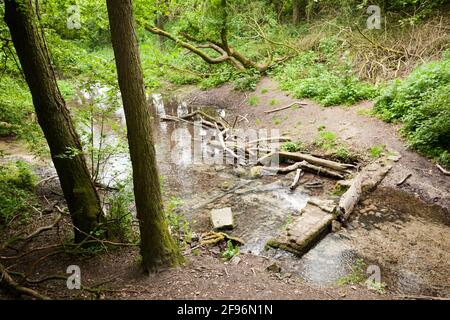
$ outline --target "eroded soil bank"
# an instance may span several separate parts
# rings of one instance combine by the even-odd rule
[[[137,266],[138,253],[136,248],[122,248],[90,258],[60,254],[47,256],[36,264],[36,260],[50,252],[37,252],[19,260],[5,259],[5,263],[22,272],[30,271],[30,277],[39,278],[52,274],[64,274],[67,265],[74,264],[80,265],[86,285],[104,289],[97,292],[76,292],[67,290],[64,283],[52,280],[35,286],[52,297],[153,298],[297,299],[386,298],[429,295],[450,298],[450,215],[450,181],[435,168],[432,162],[407,149],[397,133],[397,128],[370,117],[360,110],[370,109],[370,102],[347,108],[339,107],[323,108],[309,101],[300,108],[291,108],[270,115],[263,112],[274,108],[272,101],[276,100],[280,107],[296,101],[277,89],[276,83],[266,77],[259,85],[255,93],[239,93],[226,86],[206,91],[184,89],[173,94],[170,101],[154,100],[150,107],[154,115],[154,133],[159,164],[168,198],[175,196],[184,201],[180,211],[190,221],[194,232],[200,234],[211,230],[209,215],[211,209],[231,207],[236,219],[236,227],[229,233],[244,239],[245,245],[241,248],[240,261],[236,264],[224,262],[218,257],[220,248],[202,248],[198,251],[186,249],[187,262],[185,266],[147,277],[141,275]],[[180,132],[193,134],[191,125],[160,121],[161,115],[177,115],[204,106],[209,114],[222,116],[231,123],[239,116],[237,126],[244,129],[277,129],[295,139],[310,145],[318,136],[318,126],[333,131],[341,142],[364,155],[371,146],[383,144],[388,149],[400,153],[402,157],[375,191],[364,198],[342,230],[328,235],[301,258],[280,250],[265,250],[266,241],[278,234],[292,218],[298,215],[311,197],[339,197],[333,194],[334,181],[321,179],[322,188],[307,188],[301,184],[293,193],[287,188],[292,181],[292,176],[269,176],[253,179],[239,168],[223,164],[194,164],[188,154],[172,153],[184,139]],[[352,267],[360,258],[367,264],[379,267],[382,281],[387,284],[387,294],[367,290],[364,285],[336,285],[337,281],[352,272]],[[33,249],[67,237],[68,230],[54,230],[42,235],[31,244]],[[31,161],[28,154],[9,141],[1,146],[17,157]],[[54,191],[59,189],[57,183],[49,183],[40,193],[63,204]],[[129,162],[126,156],[113,160],[114,171],[126,171]],[[53,213],[35,219],[29,230],[52,222]],[[282,268],[280,272],[272,272],[265,269],[275,262]],[[249,96],[257,96],[258,106],[247,105]],[[308,173],[302,179],[309,182],[318,180],[317,176]],[[410,178],[400,186],[396,184],[410,173]],[[2,253],[2,258],[15,254],[11,252]],[[119,113],[116,121],[124,123]],[[44,171],[44,176],[52,174],[51,170]],[[2,238],[14,233],[10,229]]]

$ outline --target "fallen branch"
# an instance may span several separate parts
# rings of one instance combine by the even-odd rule
[[[62,216],[63,215],[59,214],[52,224],[47,226],[41,227],[37,229],[28,235],[23,237],[21,236],[14,236],[8,241],[0,247],[0,249],[3,249],[7,247],[12,245],[14,243],[20,241],[28,241],[35,237],[41,233],[49,230],[53,228],[58,224],[62,217]]]
[[[37,186],[46,182],[52,180],[59,177],[57,176],[59,175],[53,175],[51,176],[41,180],[38,182],[37,182],[36,186]]]
[[[296,175],[293,182],[290,186],[289,188],[293,191],[297,186],[299,182],[302,175],[302,171],[301,169],[297,169],[296,174]]]
[[[218,134],[217,135],[219,139],[219,141],[223,149],[236,159],[238,160],[242,160],[240,159],[243,158],[238,155],[232,150],[226,146],[224,138],[224,134],[228,129],[224,131],[220,131],[217,125]]]
[[[348,190],[343,194],[339,202],[338,209],[340,216],[340,222],[347,220],[350,215],[359,201],[362,194],[362,189],[363,175],[359,174],[354,180],[353,178],[352,184]]]
[[[41,300],[50,300],[50,298],[32,289],[19,285],[10,275],[7,271],[5,267],[0,263],[0,284],[7,289],[11,290],[21,295],[26,295]]]
[[[438,164],[436,164],[437,167],[443,174],[448,176],[449,174],[450,176],[450,171],[446,170],[441,166]]]
[[[282,107],[267,111],[264,112],[267,114],[274,113],[280,111],[291,108],[292,107],[296,105],[303,106],[301,105],[306,105],[306,103],[302,103],[297,101],[297,102],[292,103],[286,106]]]
[[[248,142],[248,145],[258,144],[261,142],[269,142],[273,141],[282,142],[289,142],[293,140],[289,137],[272,137],[270,138],[263,138],[255,140]]]
[[[320,166],[328,168],[334,170],[343,172],[347,172],[349,168],[353,168],[356,166],[349,164],[344,164],[316,157],[311,155],[299,153],[283,152],[273,152],[258,159],[258,163],[265,165],[271,162],[272,158],[278,156],[280,160],[287,159],[299,162],[300,161],[306,161],[311,164]]]
[[[396,185],[399,186],[403,185],[412,175],[410,172],[409,174],[404,177],[403,179],[399,181]]]
[[[198,115],[212,123],[212,124],[217,123],[221,128],[219,129],[224,130],[228,128],[228,126],[225,122],[220,119],[217,119],[211,116],[200,110],[196,110],[186,115],[179,117],[182,119],[188,119],[193,118]]]
[[[191,208],[193,210],[197,210],[211,203],[216,201],[221,198],[242,188],[253,182],[255,180],[250,180],[243,182],[243,183],[236,186],[229,190],[206,201],[200,204],[196,205]]]
[[[337,172],[321,167],[310,164],[306,161],[302,161],[286,167],[264,167],[264,170],[275,172],[279,174],[286,174],[290,172],[295,171],[298,169],[302,169],[306,171],[314,173],[328,177],[333,178],[339,179],[343,179],[343,175]]]

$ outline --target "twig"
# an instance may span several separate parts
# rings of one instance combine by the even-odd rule
[[[436,164],[437,167],[443,174],[448,176],[449,174],[450,176],[450,171],[446,170],[441,166],[438,164]]]
[[[23,237],[21,236],[14,236],[8,241],[0,247],[0,249],[10,246],[14,243],[20,241],[28,241],[35,237],[41,233],[49,230],[53,228],[58,224],[62,217],[62,216],[63,215],[59,214],[52,224],[47,226],[41,227],[37,229],[28,235]]]
[[[36,185],[39,185],[44,183],[53,179],[58,178],[58,175],[54,175],[49,177],[48,177],[39,181]]]
[[[307,105],[306,103],[302,103],[297,101],[290,104],[289,105],[274,109],[273,110],[265,111],[266,114],[274,113],[280,111],[291,108],[292,107],[296,105],[302,106],[303,105]]]
[[[397,297],[404,299],[417,300],[450,300],[449,298],[439,297],[430,296],[422,295],[415,296],[411,295],[398,295]]]
[[[395,185],[400,186],[404,184],[412,175],[412,173],[410,173],[406,176]]]

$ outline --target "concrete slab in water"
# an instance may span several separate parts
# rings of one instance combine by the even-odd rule
[[[274,248],[278,248],[292,252],[298,255],[302,255],[318,241],[319,241],[324,234],[329,231],[334,217],[333,215],[326,212],[315,206],[307,205],[301,216],[294,219],[294,220],[281,235],[276,238],[272,239],[267,242],[267,245]]]
[[[218,209],[214,209],[212,210],[210,215],[211,217],[211,221],[215,230],[228,229],[232,229],[234,226],[234,220],[232,211],[230,207],[225,207],[227,208]]]

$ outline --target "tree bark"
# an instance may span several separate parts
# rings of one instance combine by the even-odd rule
[[[301,4],[301,0],[293,0],[293,23],[294,25],[298,25],[300,21],[300,14]]]
[[[80,242],[92,231],[96,228],[102,216],[102,212],[99,197],[90,176],[82,151],[82,147],[64,100],[58,88],[54,71],[51,66],[49,55],[43,38],[38,30],[31,0],[5,0],[5,20],[7,24],[28,85],[32,95],[34,106],[38,120],[48,143],[50,151],[75,228],[75,241]]]
[[[146,100],[138,43],[135,31],[132,0],[107,0],[107,4],[113,48],[115,56],[119,85],[121,91],[127,126],[127,133],[133,172],[134,191],[136,204],[137,214],[140,224],[142,262],[145,271],[150,272],[155,271],[159,268],[178,264],[182,259],[179,249],[169,232],[163,209],[159,178],[151,129],[151,118]]]

